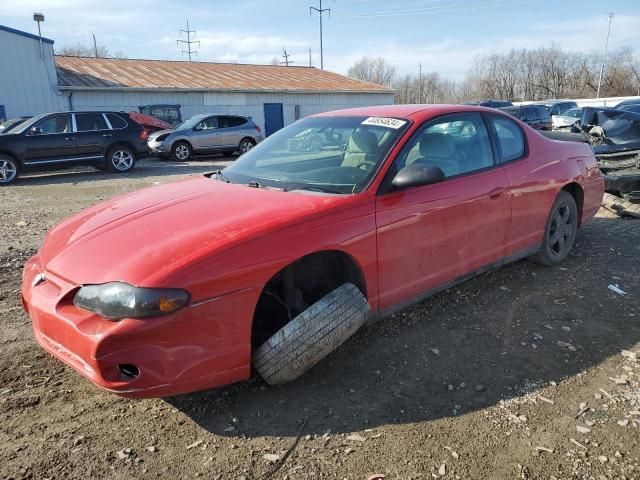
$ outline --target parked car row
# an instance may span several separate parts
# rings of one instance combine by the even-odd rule
[[[258,125],[249,117],[237,115],[223,115],[207,114],[197,115],[181,123],[173,130],[163,130],[149,134],[149,130],[136,121],[141,114],[135,112],[131,115],[123,112],[101,111],[67,112],[42,114],[31,117],[20,117],[8,120],[0,124],[0,185],[6,185],[15,181],[21,173],[41,169],[57,169],[72,166],[89,165],[101,170],[107,170],[118,173],[128,172],[133,168],[137,159],[150,154],[164,158],[171,157],[182,162],[190,159],[193,154],[222,152],[226,154],[247,152],[264,138]]]

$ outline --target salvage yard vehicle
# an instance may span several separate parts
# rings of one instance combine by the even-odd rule
[[[179,125],[173,130],[163,130],[149,134],[148,143],[151,155],[163,158],[172,158],[179,161],[187,161],[195,154],[220,152],[229,155],[237,151],[242,154],[248,151],[264,139],[260,127],[254,123],[251,117],[237,115],[199,114],[188,119]]]
[[[556,100],[552,101],[549,101],[533,103],[532,105],[536,105],[544,107],[552,117],[556,115],[561,115],[571,109],[577,108],[578,106],[576,102],[571,100]]]
[[[175,127],[182,122],[181,105],[177,104],[156,104],[152,105],[138,106],[139,113],[145,115],[153,117],[171,125]]]
[[[517,118],[528,125],[537,130],[551,130],[552,128],[551,118],[547,111],[543,107],[535,105],[519,105],[521,106],[501,107],[500,110]]]
[[[141,126],[124,114],[113,112],[68,112],[36,115],[0,136],[0,185],[7,185],[15,181],[20,173],[40,169],[55,169],[81,165],[92,165],[101,170],[107,170],[118,173],[128,172],[133,168],[138,155],[147,155],[147,133]]]
[[[18,117],[6,120],[0,124],[0,134],[4,134],[19,126],[21,124],[28,120],[32,116],[21,116],[23,117]]]
[[[606,191],[631,202],[640,203],[640,113],[616,108],[610,108],[584,107],[580,123],[573,127],[582,133],[593,147],[599,165],[605,176],[605,185]],[[634,104],[626,103],[627,107]]]
[[[582,108],[573,108],[560,115],[554,115],[552,118],[552,126],[553,130],[557,130],[561,131],[563,130],[570,131],[573,125],[577,122],[579,122],[582,115]]]
[[[488,107],[493,108],[500,108],[512,106],[514,105],[511,101],[503,100],[472,100],[463,103],[463,105],[471,105]]]
[[[458,105],[396,105],[335,111],[304,118],[272,135],[224,170],[146,189],[111,199],[68,218],[50,231],[38,252],[24,265],[22,303],[31,318],[36,339],[42,347],[99,386],[117,394],[134,397],[158,397],[205,389],[250,378],[252,367],[270,384],[290,382],[323,358],[365,324],[486,271],[526,257],[554,266],[568,257],[579,229],[600,208],[604,182],[589,144],[553,141],[497,109]],[[317,133],[330,129],[344,139],[343,148],[328,147],[311,153],[288,149],[290,140],[308,129]]]

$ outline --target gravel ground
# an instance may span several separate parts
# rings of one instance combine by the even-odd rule
[[[459,478],[470,479],[640,479],[640,222],[618,218],[604,211],[580,232],[572,256],[560,268],[546,268],[523,261],[484,275],[361,330],[341,348],[294,383],[273,389],[257,379],[210,391],[166,399],[127,400],[103,392],[37,347],[19,300],[21,267],[51,226],[71,213],[116,194],[225,166],[227,158],[213,158],[182,164],[144,160],[129,175],[111,175],[87,169],[32,175],[0,191],[0,478],[86,479],[91,478],[326,479],[364,479],[373,474],[385,474],[387,479]],[[617,284],[627,295],[610,292],[608,284]]]

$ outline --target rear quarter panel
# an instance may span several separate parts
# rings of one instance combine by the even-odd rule
[[[529,127],[523,127],[528,139],[528,155],[523,159],[507,163],[504,167],[511,186],[510,190],[512,198],[512,215],[507,256],[539,245],[542,240],[549,213],[554,201],[560,190],[572,183],[579,184],[584,193],[581,212],[581,224],[590,219],[598,209],[602,198],[604,183],[591,147],[583,143],[557,141],[548,139]]]

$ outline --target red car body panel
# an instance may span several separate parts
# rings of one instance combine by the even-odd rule
[[[320,251],[341,251],[354,260],[364,279],[367,299],[373,312],[387,311],[488,267],[532,252],[540,245],[549,211],[560,188],[575,182],[583,190],[582,222],[592,217],[600,206],[604,184],[591,149],[585,144],[553,142],[521,123],[528,142],[527,157],[479,172],[452,178],[432,185],[377,195],[382,179],[403,145],[423,122],[445,113],[476,111],[506,116],[492,109],[466,106],[412,106],[365,107],[322,115],[361,115],[405,118],[412,121],[368,187],[357,195],[324,195],[251,188],[198,177],[146,189],[103,202],[63,221],[48,234],[40,251],[25,264],[22,293],[25,307],[32,319],[36,338],[41,346],[98,385],[118,394],[135,397],[164,396],[210,388],[250,377],[252,323],[255,307],[265,284],[284,267],[305,256]],[[72,305],[73,296],[82,285],[104,283],[118,280],[137,286],[183,288],[191,293],[190,305],[169,316],[143,320],[129,319],[113,322]],[[124,378],[117,366],[122,364],[137,364],[141,374],[134,378]],[[43,273],[47,279],[33,286],[35,277]]]

